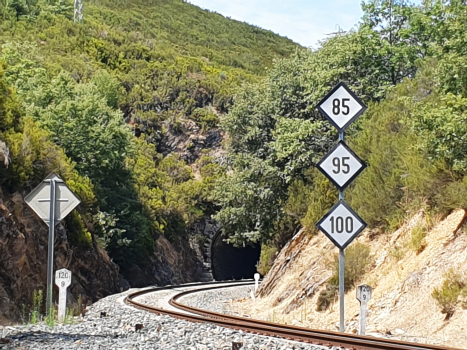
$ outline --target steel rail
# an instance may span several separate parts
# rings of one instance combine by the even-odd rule
[[[173,311],[149,306],[138,302],[132,299],[145,294],[150,293],[160,290],[178,288],[182,286],[173,286],[158,288],[153,288],[136,292],[128,295],[125,299],[125,303],[146,311],[159,314],[166,314],[181,319],[196,322],[210,323],[225,327],[263,335],[279,337],[287,339],[327,346],[337,346],[349,349],[362,350],[461,350],[448,347],[398,341],[397,340],[383,339],[367,336],[361,336],[350,334],[344,334],[337,332],[319,330],[287,325],[278,324],[269,322],[222,314],[206,310],[196,308],[181,304],[177,300],[184,296],[195,293],[223,288],[233,287],[232,282],[225,282],[231,284],[228,286],[210,286],[181,292],[172,297],[169,302],[170,305],[187,313]],[[249,285],[254,283],[245,281],[238,284],[240,285]],[[221,282],[211,282],[206,284],[218,284]],[[200,284],[196,284],[192,286],[200,286]]]

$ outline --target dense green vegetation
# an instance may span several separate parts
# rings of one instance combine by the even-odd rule
[[[315,224],[337,200],[337,189],[313,167],[336,141],[338,135],[316,110],[316,104],[338,81],[345,81],[369,106],[368,111],[346,131],[346,139],[353,150],[370,165],[346,192],[346,200],[371,226],[389,230],[396,228],[412,212],[421,208],[444,214],[455,208],[467,207],[466,152],[466,71],[465,46],[467,37],[462,29],[467,18],[467,8],[463,1],[430,0],[417,7],[404,1],[367,1],[363,6],[365,14],[357,29],[327,39],[316,51],[302,50],[287,58],[277,60],[264,81],[244,86],[235,100],[234,108],[221,122],[230,135],[228,147],[231,171],[227,177],[221,180],[214,196],[221,208],[215,217],[222,223],[230,241],[238,245],[251,241],[260,241],[267,246],[279,247],[303,226],[312,234],[316,233]],[[423,249],[423,232],[413,240],[417,251]]]
[[[189,225],[202,216],[213,214],[215,207],[208,195],[217,179],[224,172],[207,150],[190,166],[176,154],[160,154],[161,140],[167,135],[181,135],[186,132],[186,124],[194,122],[203,132],[218,126],[219,118],[231,108],[235,89],[243,83],[258,81],[274,58],[291,54],[298,46],[291,41],[256,27],[226,19],[221,15],[202,10],[181,0],[123,1],[84,1],[85,14],[83,23],[73,23],[73,0],[14,0],[0,2],[0,139],[9,149],[10,167],[0,166],[0,183],[4,192],[22,191],[26,193],[52,170],[60,174],[83,201],[78,213],[74,212],[65,220],[74,244],[85,247],[95,239],[107,250],[112,258],[124,268],[134,263],[144,264],[153,252],[154,239],[162,234],[172,240],[183,239]],[[198,169],[197,177],[192,170]]]
[[[238,246],[255,242],[263,243],[262,271],[267,271],[273,253],[304,225],[310,234],[316,233],[315,223],[337,200],[337,190],[314,166],[337,140],[337,134],[314,107],[337,82],[345,81],[370,107],[346,132],[346,139],[355,152],[370,165],[346,192],[346,200],[371,226],[389,230],[396,228],[408,214],[421,207],[444,215],[454,208],[467,207],[467,63],[466,6],[462,0],[426,0],[419,7],[402,0],[367,1],[363,4],[364,16],[356,29],[339,33],[322,42],[318,50],[308,50],[266,31],[199,9],[180,0],[85,1],[85,22],[73,24],[72,1],[17,0],[0,3],[0,34],[2,69],[0,79],[0,139],[9,147],[11,164],[0,168],[2,190],[8,191],[27,190],[51,170],[59,172],[84,200],[80,210],[66,220],[76,243],[85,246],[95,238],[121,266],[143,262],[151,255],[153,241],[160,233],[172,240],[183,239],[189,225],[204,215],[213,215],[222,224],[227,240]],[[193,123],[203,132],[221,127],[226,133],[226,163],[207,150],[189,165],[179,154],[161,151],[164,137],[185,135]],[[424,233],[422,229],[413,238],[413,250],[422,251]],[[329,301],[335,290],[329,290]]]
[[[366,14],[359,30],[337,35],[324,42],[317,51],[303,50],[286,59],[278,60],[264,81],[244,87],[235,100],[235,107],[223,120],[223,126],[231,136],[229,146],[232,166],[236,171],[221,183],[216,193],[221,209],[216,218],[222,222],[230,240],[236,244],[246,241],[269,240],[285,235],[285,242],[300,226],[300,219],[305,218],[304,225],[311,228],[323,212],[317,213],[316,203],[325,202],[318,209],[328,209],[333,200],[325,194],[331,189],[311,169],[336,140],[336,133],[316,110],[316,104],[338,81],[344,81],[367,102],[381,100],[389,89],[404,78],[413,76],[418,55],[410,40],[404,40],[404,31],[409,22],[409,16],[415,9],[402,3],[389,14],[387,10],[388,2],[383,2],[378,5],[365,5]],[[381,23],[390,23],[389,27],[377,28]],[[307,206],[298,203],[311,203],[307,215]],[[355,135],[357,129],[353,128],[349,135]],[[395,20],[389,21],[389,16]]]

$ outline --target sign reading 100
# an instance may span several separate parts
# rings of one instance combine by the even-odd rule
[[[336,217],[332,216],[329,218],[331,225],[331,233],[343,233],[344,231],[347,233],[352,233],[353,231],[353,218],[350,216],[345,217],[345,220],[343,217],[339,216]]]
[[[343,200],[339,200],[327,214],[317,223],[317,227],[323,232],[340,248],[345,248],[353,239],[360,232],[367,226],[361,219]]]

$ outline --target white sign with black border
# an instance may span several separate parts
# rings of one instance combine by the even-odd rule
[[[339,200],[321,220],[315,226],[320,230],[340,249],[345,249],[359,234],[359,233],[365,229],[367,225],[343,200]]]
[[[317,165],[318,169],[331,180],[338,189],[342,191],[367,167],[366,163],[361,160],[343,141],[341,141],[326,154]]]
[[[320,102],[317,107],[320,112],[330,121],[333,126],[337,128],[339,132],[342,132],[357,118],[364,113],[367,108],[365,104],[349,89],[345,83],[341,82],[332,89]]]

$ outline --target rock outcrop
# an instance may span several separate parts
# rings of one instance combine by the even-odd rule
[[[130,283],[132,287],[145,287],[151,285],[173,285],[204,280],[205,270],[202,262],[198,257],[190,245],[185,239],[172,243],[163,237],[159,237],[155,243],[155,251],[150,260],[149,264],[144,266],[133,265],[126,269],[123,273]]]
[[[21,195],[17,193],[12,196],[5,196],[0,191],[0,324],[7,324],[20,321],[23,316],[23,304],[27,313],[31,309],[32,297],[35,290],[42,290],[45,294],[46,286],[46,280],[48,228],[25,204]],[[106,252],[95,243],[85,249],[72,246],[67,236],[67,231],[63,225],[59,224],[56,229],[55,244],[54,270],[64,268],[71,270],[73,275],[72,283],[68,290],[68,300],[72,305],[80,295],[89,303],[111,294],[123,291],[129,288],[129,284],[119,273],[119,267],[111,261]],[[59,295],[55,289],[54,296]]]
[[[188,164],[194,163],[201,155],[203,150],[207,149],[218,152],[221,148],[221,143],[225,134],[218,129],[209,129],[207,132],[203,133],[199,126],[197,126],[195,122],[189,120],[182,123],[179,130],[176,130],[172,127],[167,130],[158,146],[158,152],[159,152],[166,156],[171,153],[176,153]],[[219,158],[218,154],[215,158]]]

